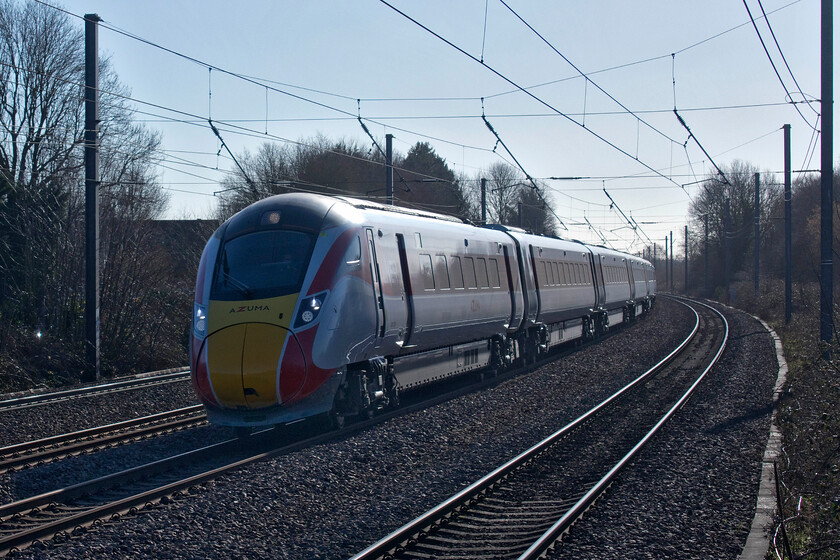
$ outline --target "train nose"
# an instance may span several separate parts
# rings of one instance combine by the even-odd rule
[[[294,397],[303,385],[306,377],[306,365],[300,345],[295,336],[286,329],[278,326],[260,323],[249,323],[231,326],[210,335],[207,340],[207,363],[210,380],[216,397],[223,406],[244,409],[258,409],[282,403]],[[281,356],[283,364],[280,368]]]

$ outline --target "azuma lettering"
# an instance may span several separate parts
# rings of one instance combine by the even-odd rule
[[[270,307],[267,305],[252,305],[248,306],[241,306],[237,308],[233,307],[230,309],[229,314],[234,313],[246,312],[259,311],[270,311]]]

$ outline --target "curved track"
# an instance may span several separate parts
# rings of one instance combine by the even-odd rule
[[[698,319],[693,332],[677,349],[646,373],[581,417],[436,507],[354,556],[352,560],[367,560],[375,558],[538,558],[557,543],[564,533],[603,492],[640,450],[687,400],[723,352],[728,334],[728,326],[723,316],[704,304],[692,303]]]
[[[323,425],[316,422],[295,424],[292,430],[265,430],[254,434],[245,441],[234,439],[48,493],[0,506],[0,556],[42,540],[77,534],[110,518],[152,507],[159,501],[164,502],[192,487],[254,462],[286,454],[339,437],[344,437],[390,419],[417,411],[484,387],[496,384],[568,353],[563,351],[526,368],[508,371],[477,383],[454,383],[446,393],[430,397],[419,392],[415,399],[404,399],[401,407],[355,423],[338,432],[321,432]],[[306,435],[316,433],[312,438]]]

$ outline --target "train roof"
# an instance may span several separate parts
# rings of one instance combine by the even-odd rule
[[[349,204],[359,209],[372,209],[381,211],[434,219],[464,224],[465,221],[457,217],[441,214],[410,208],[391,205],[385,205],[380,203],[344,196],[337,196],[333,198]]]

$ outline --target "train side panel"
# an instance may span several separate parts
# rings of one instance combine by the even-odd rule
[[[509,241],[495,232],[484,232],[468,226],[415,218],[404,219],[402,224],[387,224],[374,228],[373,237],[380,273],[386,270],[388,278],[382,281],[386,288],[390,282],[393,299],[386,299],[385,309],[391,316],[388,321],[396,315],[401,326],[405,322],[405,333],[398,353],[415,352],[504,334],[521,312],[522,304],[511,294],[504,249],[511,250]]]

